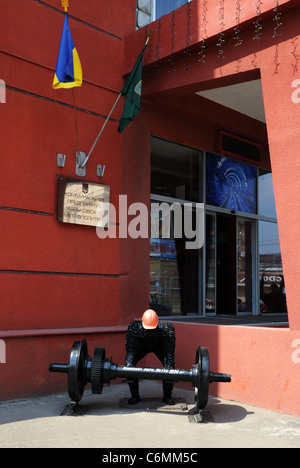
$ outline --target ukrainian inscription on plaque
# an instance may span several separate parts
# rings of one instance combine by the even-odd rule
[[[107,214],[110,198],[110,187],[105,185],[73,179],[59,178],[58,183],[58,209],[57,218],[58,222],[90,226],[108,227],[107,221],[108,217]]]

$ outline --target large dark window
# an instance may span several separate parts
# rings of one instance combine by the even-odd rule
[[[272,176],[271,172],[253,165],[217,154],[209,153],[152,136],[151,167],[151,221],[157,227],[150,243],[150,306],[163,316],[184,316],[199,315],[210,317],[215,316],[222,320],[244,320],[240,316],[271,315],[266,320],[281,321],[277,313],[287,314],[286,299]],[[185,209],[189,204],[193,213],[191,231],[204,240],[190,249],[186,248],[187,239]]]
[[[204,210],[196,210],[196,205],[203,198],[201,181],[202,173],[203,152],[162,139],[153,137],[151,149],[151,225],[156,227],[150,242],[150,307],[156,310],[159,315],[167,316],[196,315],[201,307],[201,297],[202,271],[203,249],[196,247],[187,248],[187,244],[194,241],[193,233],[204,228]]]
[[[202,201],[199,179],[199,171],[201,168],[201,161],[199,157],[199,151],[182,145],[175,144],[165,140],[156,138],[152,138],[151,161],[151,193],[172,198],[196,202]]]
[[[276,212],[274,192],[273,185],[273,179],[271,171],[266,171],[261,169],[259,172],[259,215],[266,217],[272,218],[276,219]]]
[[[287,309],[285,289],[283,271],[277,223],[263,221],[259,221],[259,257],[260,279],[260,305],[261,313],[286,313]]]
[[[259,214],[262,219],[259,222],[259,253],[260,287],[260,310],[262,314],[267,313],[286,313],[287,309],[283,270],[280,245],[278,227],[276,220],[276,210],[272,175],[271,171],[259,170]]]

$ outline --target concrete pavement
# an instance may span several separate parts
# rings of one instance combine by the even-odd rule
[[[300,418],[274,412],[211,396],[208,404],[205,424],[195,424],[189,414],[193,406],[194,392],[175,388],[173,397],[185,399],[187,409],[164,407],[161,402],[162,386],[159,382],[141,382],[141,395],[144,400],[138,407],[122,406],[122,399],[129,397],[127,384],[114,385],[104,389],[102,395],[92,395],[87,389],[80,404],[87,410],[86,416],[59,416],[69,402],[67,394],[0,403],[0,448],[125,448],[167,449],[234,448],[300,448]]]

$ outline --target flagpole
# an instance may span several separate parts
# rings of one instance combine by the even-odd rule
[[[74,88],[72,88],[73,100],[74,105],[75,123],[76,135],[77,147],[78,157],[80,153],[79,144],[78,126],[77,112],[75,96]]]
[[[85,160],[81,166],[81,168],[84,168],[86,165],[95,147],[105,128],[112,114],[120,99],[122,95],[122,91],[118,96],[112,108],[103,125],[92,147],[88,155]],[[147,46],[150,39],[150,37],[148,37],[145,43],[145,46]]]
[[[122,95],[120,92],[112,108],[103,125],[92,147],[88,155],[85,160],[81,166],[81,168],[84,168],[88,161],[96,145],[106,126],[112,114],[120,99]]]

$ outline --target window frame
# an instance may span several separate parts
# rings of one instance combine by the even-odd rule
[[[157,0],[151,0],[151,17],[150,22],[153,22],[160,18],[161,18],[166,15],[162,15],[162,16],[158,18],[156,14],[156,6]],[[187,0],[186,3],[186,4],[192,2],[192,0]],[[171,12],[177,10],[178,8],[173,9],[175,10],[171,10]],[[180,6],[179,8],[181,8]]]
[[[259,178],[262,171],[272,173],[271,169],[267,170],[259,165],[249,161],[242,160],[241,162],[255,167],[257,180],[256,188],[257,192],[257,209],[256,213],[252,213],[237,211],[233,212],[229,209],[206,204],[206,186],[207,182],[206,171],[206,164],[207,154],[213,153],[220,156],[217,152],[208,151],[158,136],[153,134],[151,138],[158,138],[170,142],[170,144],[178,144],[182,146],[186,146],[199,152],[199,157],[203,160],[199,165],[199,184],[202,184],[199,188],[199,199],[198,203],[204,203],[205,219],[204,233],[206,232],[206,215],[213,215],[216,217],[217,213],[228,214],[234,214],[237,223],[239,219],[248,220],[252,222],[253,279],[253,295],[252,300],[253,306],[252,317],[261,315],[260,310],[260,276],[259,267],[260,263],[259,256],[259,222],[264,221],[278,225],[277,217],[261,215],[259,207],[260,202],[259,185]],[[189,315],[190,318],[208,318],[215,315],[217,316],[216,310],[212,313],[206,312],[206,248],[203,249],[202,261],[199,261],[199,276],[198,307],[198,313]],[[154,201],[183,204],[188,202],[196,206],[196,202],[156,194],[151,192],[150,197],[151,202]],[[183,316],[176,316],[176,320],[183,320],[187,317]],[[226,155],[220,154],[224,157],[235,160],[235,158],[231,158]],[[206,245],[206,235],[204,234],[204,247]],[[243,315],[236,313],[236,316]]]

